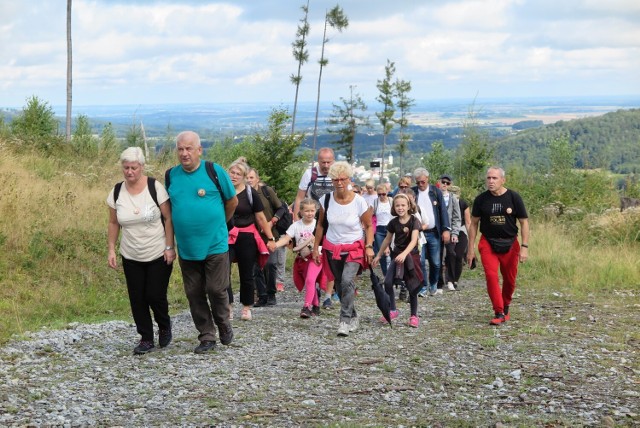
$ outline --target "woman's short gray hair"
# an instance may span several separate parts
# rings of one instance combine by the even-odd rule
[[[122,152],[120,156],[120,163],[129,162],[138,162],[141,166],[145,165],[145,159],[143,151],[140,147],[129,147]]]
[[[351,178],[353,175],[353,167],[348,162],[344,161],[338,161],[331,165],[330,169],[328,174],[331,179],[335,179],[342,175]]]

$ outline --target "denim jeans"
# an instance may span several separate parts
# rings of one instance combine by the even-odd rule
[[[387,234],[386,226],[377,226],[374,237],[374,253],[377,254]],[[388,265],[390,261],[388,256],[383,255],[380,260],[380,264],[382,272],[386,276]]]
[[[340,256],[342,257],[335,261],[331,252],[323,249],[324,257],[326,257],[330,268],[335,279],[335,287],[339,294],[341,306],[340,317],[340,322],[350,323],[352,319],[357,317],[357,313],[355,307],[355,288],[356,290],[355,278],[360,268],[360,264],[355,262],[346,262],[347,255]]]
[[[441,252],[440,254],[441,240],[440,235],[436,232],[424,232],[427,242],[427,243],[422,246],[421,257],[421,267],[423,271],[424,278],[423,283],[425,287],[428,286],[430,291],[434,292],[437,288],[438,279],[440,275],[441,267]],[[426,267],[427,258],[429,263],[428,278],[425,273],[427,272]]]

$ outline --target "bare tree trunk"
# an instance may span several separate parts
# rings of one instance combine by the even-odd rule
[[[66,115],[66,141],[71,142],[71,132],[72,110],[72,52],[71,29],[71,22],[72,0],[67,0],[67,92]]]
[[[311,158],[311,164],[312,166],[315,158],[316,145],[317,139],[318,125],[319,107],[320,101],[321,83],[322,73],[325,61],[324,57],[324,53],[326,41],[327,23],[328,19],[325,17],[325,23],[324,28],[322,50],[321,49],[320,69],[318,81],[317,98],[315,117],[314,129],[312,149]]]

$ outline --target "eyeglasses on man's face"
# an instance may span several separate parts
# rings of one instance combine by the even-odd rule
[[[446,185],[451,185],[451,182],[446,180],[441,180],[441,184]]]
[[[427,184],[427,180],[417,180],[416,183],[420,185]]]

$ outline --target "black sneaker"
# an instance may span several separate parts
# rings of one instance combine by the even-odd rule
[[[274,306],[277,304],[276,295],[274,294],[272,295],[268,295],[266,303],[266,306]]]
[[[234,333],[231,325],[229,324],[223,324],[219,326],[218,326],[220,342],[224,345],[229,345],[232,341],[234,337]]]
[[[159,332],[158,338],[160,347],[163,348],[167,346],[171,343],[172,339],[172,333],[171,329],[167,329],[167,330],[160,329]]]
[[[155,347],[153,341],[147,341],[141,340],[138,345],[134,348],[133,353],[136,355],[140,355],[145,354],[152,351]]]
[[[267,298],[265,297],[260,297],[258,301],[254,303],[253,307],[262,307],[267,306]]]
[[[194,353],[198,354],[202,354],[210,351],[214,349],[216,345],[216,341],[201,341],[199,345],[194,349]]]
[[[320,314],[320,307],[316,305],[313,305],[311,311],[314,317],[315,316],[319,316]]]
[[[307,307],[303,307],[300,314],[300,318],[311,318],[313,315],[312,311]]]
[[[403,286],[401,286],[401,287],[398,298],[399,300],[404,302],[407,298],[407,291],[405,287]]]

